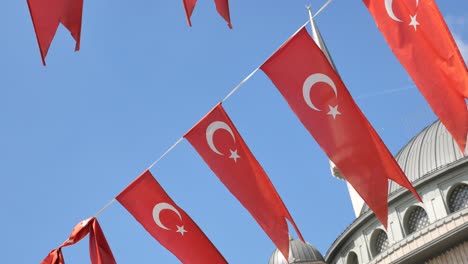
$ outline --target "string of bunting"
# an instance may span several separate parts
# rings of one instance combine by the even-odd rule
[[[236,92],[260,69],[260,66],[256,68],[249,74],[237,85],[221,100],[221,103],[223,103],[227,100]],[[172,145],[158,158],[144,171],[150,170],[152,168],[159,162],[170,152],[181,142],[183,141],[184,137],[181,137]],[[97,217],[116,201],[115,198],[111,200],[102,208],[93,216]],[[311,17],[314,18],[322,12],[333,0],[329,0]],[[299,28],[301,29],[310,23],[310,20],[308,20]],[[274,52],[275,53],[279,48]],[[281,46],[283,45],[285,44],[281,44]]]
[[[157,159],[136,179],[115,198],[111,200],[90,219],[97,222],[97,217],[118,200],[152,236],[184,263],[228,263],[191,218],[181,208],[177,206],[152,175],[150,170],[180,143],[185,137],[181,137]],[[248,182],[255,178],[263,180],[263,190],[254,190],[259,196],[242,203],[252,214],[257,221],[281,251],[284,256],[288,259],[289,249],[289,234],[287,225],[284,219],[286,217],[293,225],[301,239],[304,240],[287,209],[265,173],[252,154],[245,143],[242,144],[243,154],[235,156],[236,160],[247,155],[256,162],[256,168],[242,168],[245,179],[242,187]],[[90,230],[81,231],[89,219],[81,222],[75,227],[70,237],[59,247],[50,252],[40,264],[64,264],[61,248],[75,243],[82,239]],[[260,68],[260,65],[246,77],[235,87],[228,94],[215,108],[219,110],[226,120],[230,125],[226,128],[243,142],[242,139],[222,107],[221,104],[227,100],[251,78]],[[178,226],[176,231],[169,235],[160,232],[168,229],[158,218],[162,210],[172,210],[185,225]],[[102,258],[100,254],[93,253],[90,246],[90,256],[92,264],[116,263],[105,238],[103,233],[103,238],[97,241],[104,241],[106,246],[101,247],[109,250],[106,258]],[[261,209],[279,207],[276,205],[284,205],[264,219],[255,216],[266,214],[260,212],[251,212],[257,208]],[[190,229],[190,239],[180,240],[175,246],[173,235],[188,233]],[[279,222],[282,230],[269,230],[267,226],[276,226],[269,224],[272,219]],[[333,0],[328,0],[316,13],[313,18],[323,11]],[[74,239],[75,233],[84,234],[78,239]],[[177,222],[178,219],[166,219],[166,222]],[[220,174],[229,174],[230,169],[226,169]],[[311,20],[307,20],[300,28],[304,28]],[[237,197],[246,196],[238,191]],[[259,170],[264,173],[260,175],[256,175]],[[141,207],[148,209],[142,212]],[[269,196],[264,193],[269,190]],[[236,188],[240,190],[246,188]],[[263,205],[259,205],[263,200]],[[234,194],[236,191],[231,190]],[[217,151],[216,147],[212,147]]]
[[[185,138],[190,143],[220,180],[248,211],[273,242],[287,260],[289,256],[289,233],[286,219],[291,223],[300,239],[304,240],[298,227],[267,175],[246,144],[221,104],[233,94],[260,69],[266,74],[304,126],[343,175],[359,194],[383,225],[387,228],[388,206],[388,179],[410,190],[419,202],[421,199],[377,133],[357,105],[337,72],[313,18],[333,0],[329,0],[313,17],[309,8],[310,20],[303,25],[264,62],[239,83],[233,90],[182,137],[171,146],[138,177],[91,218],[80,223],[62,245],[49,253],[42,263],[64,264],[61,248],[75,243],[89,233],[91,263],[116,263],[96,218],[117,200],[158,241],[184,263],[228,263],[189,215],[172,200],[149,171]],[[452,135],[463,152],[465,148],[468,125],[468,112],[465,101],[468,96],[468,70],[450,32],[433,0],[416,1],[417,14],[426,13],[418,22],[417,15],[411,16],[409,26],[396,16],[391,8],[376,0],[363,0],[390,46],[440,119]],[[82,10],[82,0],[76,0],[55,10],[56,18],[46,21],[35,11],[39,4],[34,0],[28,0],[44,64],[48,48],[59,22],[64,24],[76,40],[78,50],[82,16],[69,10]],[[218,11],[230,24],[227,0],[215,0]],[[189,22],[196,0],[183,0]],[[398,10],[414,10],[413,3],[401,1],[393,7]],[[312,28],[312,38],[305,27],[309,22]],[[167,210],[173,212],[162,217],[160,213]],[[43,32],[39,34],[38,26],[41,22]],[[441,69],[438,65],[447,65]],[[417,68],[425,68],[423,72]]]

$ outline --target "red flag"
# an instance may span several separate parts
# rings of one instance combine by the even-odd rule
[[[62,23],[70,32],[76,42],[75,51],[78,51],[80,47],[80,41],[82,16],[83,0],[28,0],[28,5],[35,31],[41,54],[42,61],[44,65],[48,50],[54,37],[59,24]]]
[[[91,260],[92,264],[116,264],[116,262],[102,230],[96,218],[92,218],[95,220],[91,222],[91,230],[89,239],[90,255]]]
[[[300,120],[328,156],[337,166],[347,180],[356,190],[373,211],[380,221],[386,226],[388,213],[387,202],[388,179],[391,179],[412,191],[419,200],[420,198],[380,138],[355,103],[344,84],[323,53],[303,27],[260,67],[273,82]]]
[[[90,238],[89,242],[91,263],[94,264],[116,264],[114,257],[100,226],[96,218],[92,217],[82,221],[76,225],[69,237],[61,246],[56,249],[52,250],[49,254],[40,264],[63,264],[65,263],[62,251],[61,252],[62,247],[69,246],[75,244],[84,238],[89,232]]]
[[[189,26],[192,26],[191,20],[191,16],[195,7],[197,0],[183,0],[184,10],[185,8],[186,15],[188,22]]]
[[[216,7],[218,12],[224,19],[228,24],[229,28],[232,29],[231,19],[230,18],[229,5],[228,0],[215,0]]]
[[[211,111],[201,120],[184,136],[197,151],[204,160],[217,176],[229,190],[251,214],[284,256],[288,260],[289,246],[289,236],[287,223],[285,218],[289,220],[293,225],[301,239],[303,239],[291,216],[267,175],[261,166],[250,151],[220,103]]]
[[[149,171],[145,171],[123,191],[116,198],[153,237],[161,243],[164,247],[170,251],[183,263],[192,263],[196,264],[217,263],[217,264],[228,263],[216,248],[191,218],[179,207],[174,202],[154,178]]]
[[[455,140],[463,153],[465,152],[466,141],[468,129],[468,112],[465,101],[468,96],[468,71],[461,54],[434,0],[418,0],[414,1],[400,0],[363,0],[389,45],[433,110]]]
[[[58,248],[53,250],[48,254],[48,256],[40,263],[43,264],[65,264],[64,258],[62,253],[61,251],[61,247]]]
[[[228,0],[215,0],[216,8],[218,12],[224,19],[228,24],[229,28],[233,29],[232,28],[232,26],[230,18],[229,5]],[[183,0],[183,3],[185,11],[189,26],[192,26],[191,20],[191,16],[195,7],[197,0]]]

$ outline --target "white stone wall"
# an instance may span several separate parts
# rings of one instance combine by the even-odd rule
[[[374,216],[373,218],[353,233],[353,234],[339,251],[335,258],[329,262],[339,264],[347,264],[347,259],[350,252],[356,253],[360,264],[375,263],[390,263],[405,255],[409,254],[417,248],[441,235],[454,225],[449,223],[456,220],[459,225],[465,222],[468,224],[468,208],[461,210],[466,212],[461,219],[452,219],[455,214],[450,214],[447,203],[447,199],[452,187],[460,183],[464,183],[468,184],[468,166],[455,170],[431,180],[430,182],[420,184],[417,190],[423,201],[423,203],[418,202],[412,195],[406,195],[395,201],[389,207],[389,217],[387,234],[389,241],[389,248],[377,256],[372,256],[371,247],[371,238],[373,231],[379,228],[384,229]],[[420,206],[425,209],[429,219],[429,226],[421,230],[426,230],[424,235],[420,230],[410,235],[406,234],[405,225],[408,209],[412,206]]]

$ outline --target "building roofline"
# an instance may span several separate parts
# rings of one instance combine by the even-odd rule
[[[324,257],[328,263],[332,257],[333,259],[339,251],[338,249],[345,245],[344,244],[348,242],[347,239],[353,235],[356,230],[360,227],[367,223],[370,218],[375,217],[374,213],[370,210],[368,210],[353,221],[337,238],[331,245]],[[453,171],[457,169],[463,165],[468,164],[468,156],[467,156],[448,164],[442,166],[427,173],[422,177],[412,183],[415,188],[422,186],[441,175]],[[407,196],[411,195],[410,191],[403,188],[401,188],[396,191],[390,194],[388,203],[389,205],[393,203],[400,198],[406,195]]]

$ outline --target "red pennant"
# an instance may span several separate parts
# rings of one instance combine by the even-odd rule
[[[45,59],[59,24],[62,23],[70,32],[76,42],[75,51],[78,51],[80,47],[80,41],[82,17],[83,0],[28,0],[28,6],[33,23],[40,51],[43,64],[45,65]]]
[[[92,264],[116,264],[114,257],[100,226],[96,218],[92,217],[94,218],[89,218],[77,224],[71,233],[69,237],[59,248],[52,250],[49,254],[40,264],[63,264],[65,263],[62,251],[61,252],[62,247],[73,245],[83,239],[86,235],[90,234],[90,256]]]
[[[391,49],[409,74],[420,91],[428,102],[434,112],[454,138],[462,152],[465,152],[466,141],[468,129],[468,112],[465,100],[468,96],[468,71],[461,54],[434,0],[421,0],[417,1],[399,0],[390,1],[376,0],[364,0],[378,27],[384,36]]]
[[[216,7],[218,12],[224,19],[228,24],[229,28],[232,29],[232,26],[230,16],[229,5],[228,0],[215,0]]]
[[[191,20],[191,16],[195,7],[197,0],[183,0],[183,3],[186,14],[187,19],[189,26],[192,26]]]
[[[64,258],[60,247],[59,248],[52,250],[48,255],[41,263],[42,264],[65,264]]]
[[[228,24],[229,28],[233,29],[232,28],[232,26],[230,16],[229,5],[228,0],[215,0],[215,2],[216,8],[218,12]],[[183,3],[185,11],[189,26],[192,26],[191,20],[191,16],[195,7],[197,0],[183,0]]]
[[[164,247],[170,251],[183,263],[195,264],[218,263],[216,264],[228,263],[211,242],[191,218],[179,207],[174,202],[154,178],[149,171],[146,171],[134,181],[123,191],[116,198],[153,237],[161,243]]]
[[[101,228],[98,221],[94,220],[95,221],[91,221],[91,230],[89,240],[90,256],[92,264],[116,264],[113,254]]]
[[[373,128],[355,103],[344,84],[323,53],[309,35],[304,27],[298,32],[260,67],[273,82],[303,124],[328,156],[336,165],[347,180],[356,190],[374,212],[383,225],[387,226],[388,209],[387,205],[388,191],[388,179],[391,179],[410,190],[420,200],[419,196]]]
[[[284,256],[288,260],[289,248],[289,235],[287,223],[285,218],[289,220],[293,225],[301,239],[303,239],[290,214],[264,170],[255,158],[240,135],[220,103],[201,120],[184,136],[197,151],[204,160],[217,176],[229,190],[251,214],[274,243]]]

